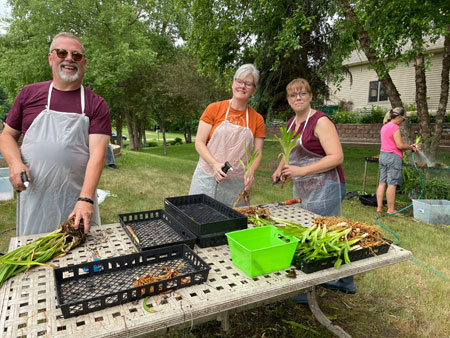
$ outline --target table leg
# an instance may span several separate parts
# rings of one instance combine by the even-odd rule
[[[368,160],[365,160],[365,165],[364,170],[363,181],[362,194],[365,194],[366,178],[367,172]]]
[[[218,317],[217,316],[217,320],[221,322],[221,328],[226,332],[228,332],[230,328],[229,313],[230,312],[227,311],[220,313]]]
[[[339,326],[333,324],[325,315],[320,309],[315,297],[315,288],[313,287],[306,291],[308,302],[309,307],[316,319],[330,331],[336,335],[341,338],[351,338],[351,336]]]

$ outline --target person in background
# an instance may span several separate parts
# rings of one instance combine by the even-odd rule
[[[109,144],[107,149],[106,156],[106,163],[108,167],[114,169],[118,169],[115,160],[114,152],[111,144]]]
[[[272,176],[273,182],[279,182],[280,175],[293,178],[293,197],[302,199],[301,206],[305,209],[322,216],[341,216],[341,204],[345,196],[346,189],[342,166],[344,156],[335,124],[327,115],[311,107],[312,93],[309,82],[301,77],[290,82],[286,88],[288,103],[296,114],[287,122],[287,129],[295,131],[294,137],[301,135],[295,147],[290,154],[290,163],[285,163],[284,156]],[[322,284],[327,288],[348,293],[356,293],[356,287],[353,280],[353,275],[333,282]],[[306,294],[302,294],[293,298],[296,303],[307,303]]]
[[[195,142],[195,146],[200,158],[192,179],[189,194],[205,194],[216,199],[231,207],[244,190],[248,191],[254,182],[254,174],[261,161],[262,151],[265,135],[265,126],[263,117],[247,104],[249,100],[256,90],[259,78],[259,71],[251,64],[244,64],[236,71],[232,85],[232,99],[213,103],[208,106],[201,116]],[[244,144],[246,144],[249,156],[254,148],[259,155],[252,165],[247,179],[244,181],[244,171],[239,163],[239,159],[246,163],[245,158],[246,154]],[[221,170],[227,161],[231,164],[233,170],[226,173]],[[237,205],[243,205],[243,200]]]
[[[380,172],[380,178],[376,193],[377,201],[377,212],[382,212],[384,195],[386,192],[387,208],[387,213],[392,214],[401,215],[395,211],[395,201],[396,187],[402,183],[403,150],[411,150],[413,151],[420,150],[420,144],[415,144],[409,145],[403,143],[399,125],[407,119],[405,110],[401,107],[396,107],[388,112],[385,117],[383,122],[384,124],[380,130],[381,144],[379,160]]]
[[[17,97],[9,112],[4,130],[0,138],[0,149],[10,168],[10,181],[15,190],[21,191],[18,212],[17,232],[19,236],[54,231],[61,221],[74,217],[74,225],[77,229],[82,219],[85,233],[89,232],[91,223],[101,224],[96,194],[96,188],[99,181],[105,161],[105,155],[111,135],[110,111],[104,99],[82,85],[86,63],[85,51],[80,39],[69,33],[62,32],[56,35],[51,43],[48,55],[49,64],[52,70],[53,80],[31,84],[24,87]],[[26,188],[21,178],[22,173],[27,173],[30,185]],[[22,144],[19,149],[18,140],[22,133],[24,135]]]

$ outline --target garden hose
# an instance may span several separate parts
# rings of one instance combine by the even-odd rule
[[[413,206],[413,202],[407,206],[391,214],[386,214],[381,216],[377,216],[375,219],[376,224],[377,224],[386,230],[390,232],[396,237],[398,241],[392,244],[397,245],[400,243],[400,237],[393,231],[379,222],[378,223],[378,219],[389,216],[392,216],[405,210],[406,210],[412,206]],[[410,259],[415,263],[427,269],[437,275],[445,279],[450,280],[450,278],[446,276],[427,266],[413,257]],[[417,167],[415,162],[414,159],[414,152],[412,152],[412,160],[414,168],[415,168],[419,175],[421,182],[421,191],[417,199],[420,199],[424,191],[424,180],[420,171]]]

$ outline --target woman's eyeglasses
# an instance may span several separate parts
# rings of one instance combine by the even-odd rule
[[[250,82],[235,78],[235,82],[239,85],[243,85],[247,88],[253,87],[256,85],[252,82]]]
[[[288,96],[290,99],[294,99],[298,96],[302,98],[304,98],[310,93],[306,91],[303,91],[299,92],[295,93],[295,92],[288,95]]]
[[[56,53],[59,58],[64,59],[66,58],[69,52],[64,49],[58,49],[56,48],[51,50],[53,51],[51,52],[56,51]],[[81,61],[85,55],[86,54],[79,52],[75,51],[71,51],[73,52],[70,52],[74,61]]]

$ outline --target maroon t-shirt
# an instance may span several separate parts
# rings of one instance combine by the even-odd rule
[[[310,116],[308,123],[303,133],[302,139],[302,143],[305,148],[313,153],[325,156],[326,154],[321,144],[319,139],[314,134],[314,130],[319,119],[325,116],[327,118],[335,125],[334,121],[328,116],[322,112],[317,111],[314,115]],[[286,127],[292,129],[290,130],[295,130],[296,126],[295,121],[295,116],[289,120]],[[345,179],[343,173],[342,167],[339,165],[337,169],[339,177],[341,183],[345,183]],[[305,121],[301,123],[301,124],[298,130],[294,136],[294,138],[301,133],[304,127]],[[293,123],[291,127],[292,121]]]
[[[6,123],[12,128],[21,131],[24,135],[31,124],[47,104],[49,87],[52,81],[46,81],[28,85],[24,87],[17,97],[7,116]],[[85,113],[90,121],[89,134],[103,134],[111,136],[111,124],[109,108],[105,100],[88,88],[84,87],[85,103]],[[81,101],[80,96],[81,88],[74,91],[63,91],[53,88],[51,96],[50,109],[57,111],[81,114]]]

